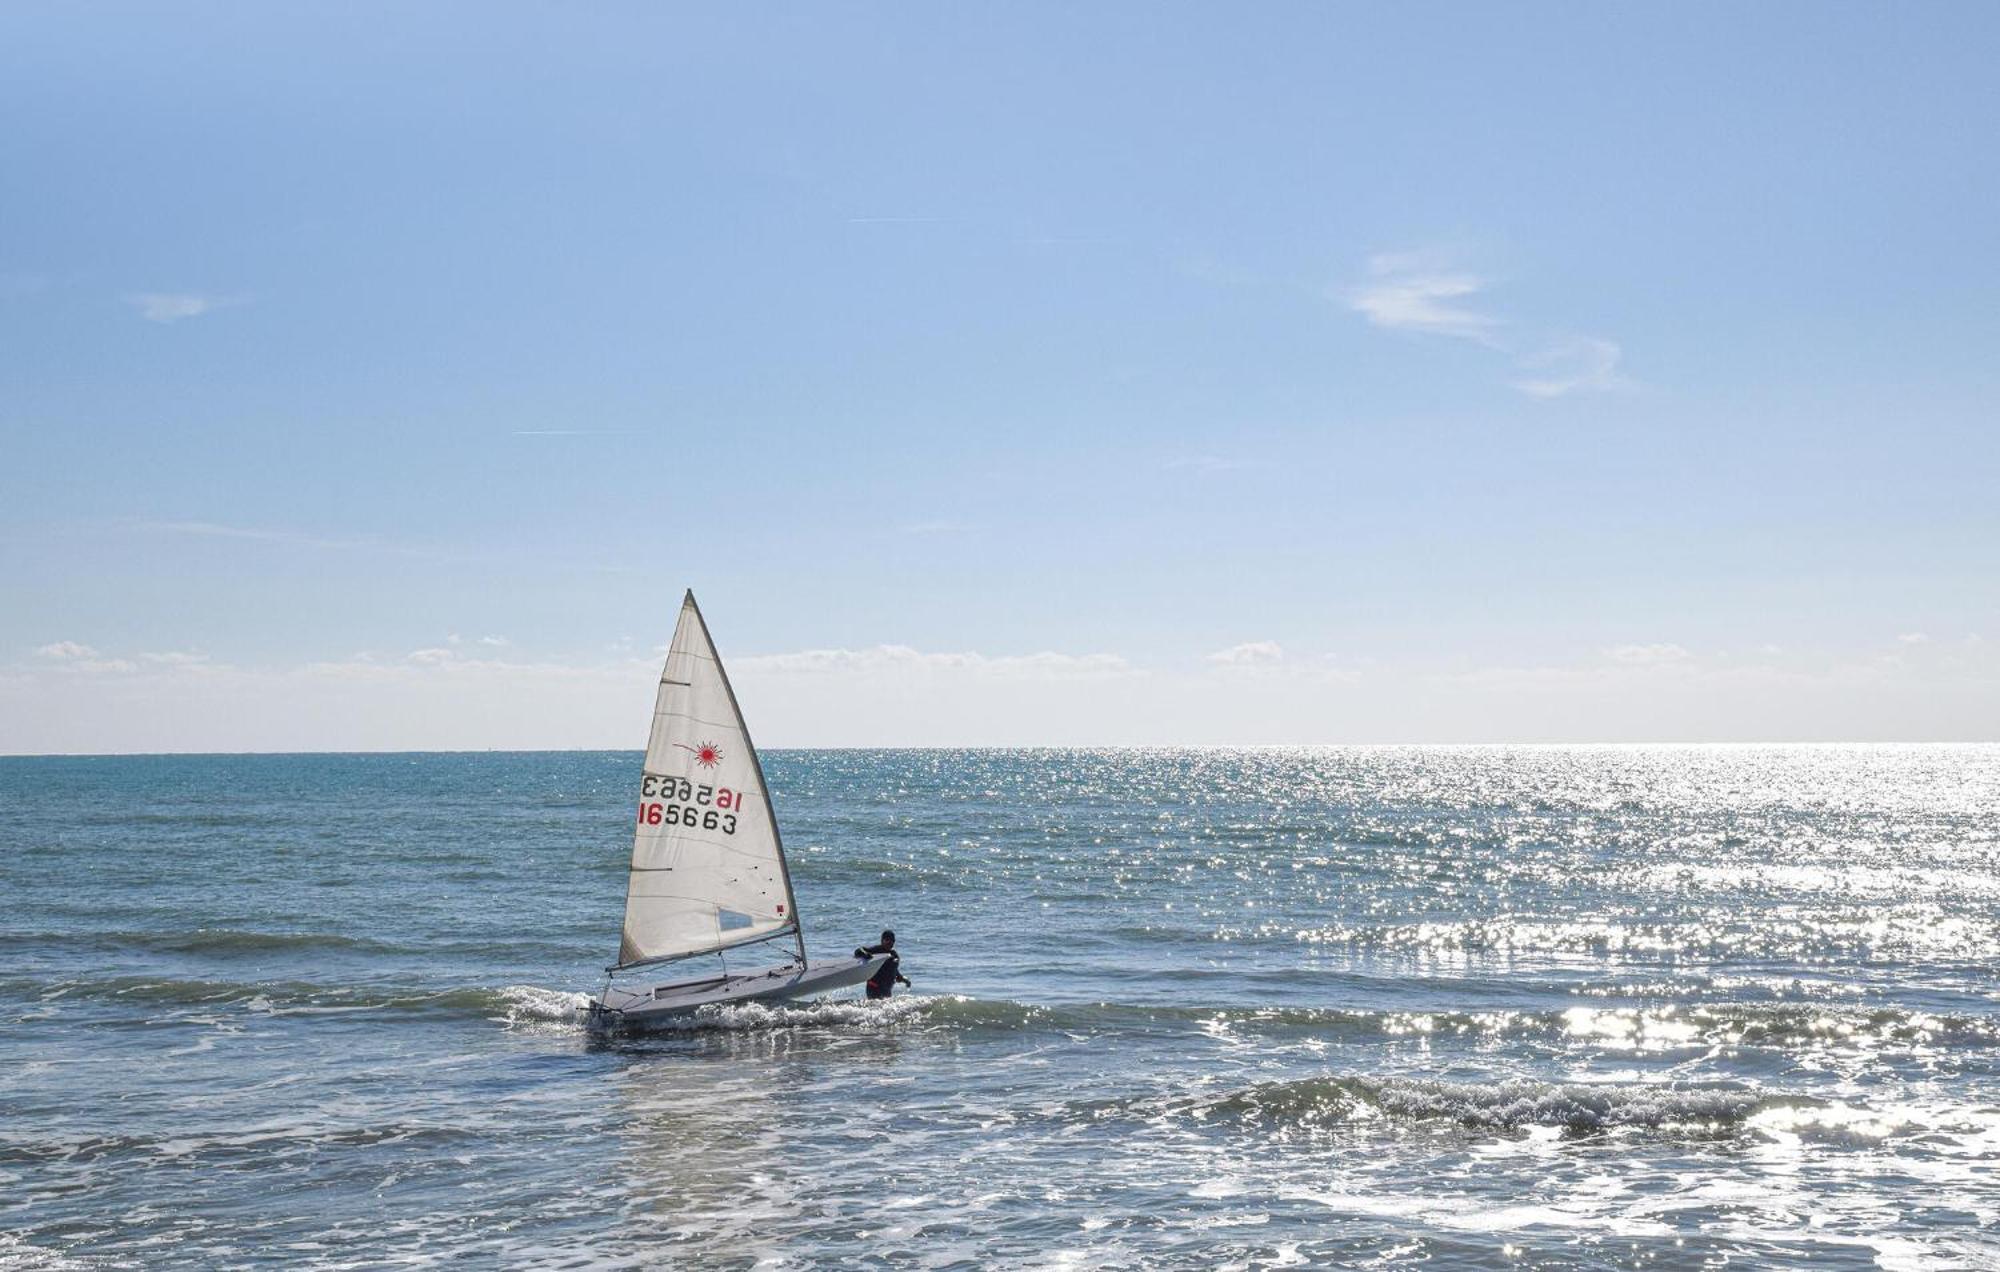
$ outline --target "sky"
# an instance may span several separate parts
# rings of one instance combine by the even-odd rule
[[[661,651],[693,586],[764,746],[2000,740],[2000,8],[1989,4],[676,5],[9,4],[0,22],[0,752],[641,747]]]

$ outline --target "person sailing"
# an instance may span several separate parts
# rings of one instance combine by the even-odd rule
[[[900,959],[895,950],[895,935],[893,931],[884,929],[878,945],[856,948],[855,956],[858,960],[886,954],[886,959],[866,983],[866,998],[871,999],[887,999],[892,996],[894,984],[898,982],[908,988],[912,983],[900,973]]]

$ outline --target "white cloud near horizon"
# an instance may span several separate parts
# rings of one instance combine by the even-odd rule
[[[1205,661],[1212,665],[1228,667],[1265,667],[1275,665],[1283,661],[1285,656],[1284,651],[1278,642],[1266,640],[1242,643],[1207,655]]]
[[[138,664],[128,659],[104,657],[95,647],[81,642],[62,640],[43,645],[34,650],[37,656],[48,661],[61,671],[69,673],[131,673],[139,670]]]
[[[205,315],[219,309],[247,304],[249,298],[241,296],[215,296],[197,293],[140,292],[127,294],[122,299],[149,322],[167,324]]]
[[[1927,644],[1924,657],[1878,657],[1878,646],[1733,659],[1667,642],[1625,644],[1556,663],[1461,665],[1435,659],[1368,663],[1331,675],[1319,659],[1287,657],[1276,642],[1248,642],[1218,652],[1225,660],[1144,665],[1117,654],[925,652],[903,644],[740,657],[730,667],[754,735],[766,746],[1274,745],[1528,742],[1993,741],[2000,714],[2000,643],[1954,640]],[[635,749],[643,743],[659,659],[653,651],[532,659],[437,646],[275,667],[233,666],[187,650],[108,656],[100,645],[64,639],[0,667],[0,753],[521,749]]]
[[[1690,651],[1678,644],[1663,642],[1619,645],[1606,651],[1606,656],[1612,661],[1632,666],[1659,666],[1686,662],[1694,657]]]

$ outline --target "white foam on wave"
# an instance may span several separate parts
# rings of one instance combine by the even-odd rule
[[[132,1266],[128,1261],[83,1261],[63,1253],[30,1244],[12,1233],[0,1232],[0,1272],[68,1272],[72,1269],[100,1269]]]
[[[1738,1090],[1706,1090],[1636,1085],[1548,1084],[1522,1081],[1482,1084],[1390,1079],[1357,1084],[1385,1114],[1410,1118],[1447,1118],[1468,1125],[1504,1128],[1539,1125],[1578,1128],[1705,1126],[1740,1123],[1759,1103],[1757,1094]]]
[[[1492,1083],[1461,1083],[1431,1079],[1330,1076],[1266,1083],[1214,1095],[1143,1101],[1141,1107],[1175,1117],[1260,1126],[1279,1131],[1319,1128],[1382,1119],[1400,1122],[1454,1122],[1466,1128],[1517,1133],[1546,1128],[1550,1133],[1625,1130],[1712,1133],[1738,1127],[1765,1102],[1757,1092],[1736,1088],[1703,1088],[1644,1083],[1552,1083],[1521,1080]]]
[[[498,1019],[510,1026],[530,1028],[553,1025],[579,1029],[583,1025],[591,996],[580,992],[557,990],[528,985],[513,985],[498,991],[503,1013]]]
[[[955,1000],[934,996],[907,996],[881,1001],[858,999],[826,999],[787,1003],[747,1003],[704,1007],[679,1020],[663,1023],[662,1032],[713,1030],[779,1030],[820,1027],[836,1027],[852,1029],[882,1029],[918,1019],[931,1004]]]
[[[930,1007],[972,1001],[957,996],[907,995],[884,1002],[858,999],[824,1000],[772,1004],[756,1003],[706,1006],[688,1015],[652,1025],[652,1032],[667,1035],[708,1031],[769,1031],[807,1028],[884,1029],[920,1019]],[[495,991],[497,1012],[487,1017],[516,1030],[578,1030],[585,1026],[592,997],[586,993],[526,985],[511,985]]]
[[[1657,1220],[1606,1213],[1580,1202],[1550,1202],[1492,1206],[1466,1205],[1462,1201],[1412,1196],[1388,1196],[1348,1190],[1321,1190],[1304,1187],[1282,1187],[1277,1195],[1284,1200],[1310,1202],[1343,1214],[1416,1221],[1441,1229],[1482,1234],[1508,1233],[1528,1229],[1596,1229],[1619,1236],[1656,1238],[1673,1234],[1670,1226]]]

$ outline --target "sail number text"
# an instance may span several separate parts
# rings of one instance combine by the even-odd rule
[[[734,834],[738,817],[733,813],[719,813],[713,808],[704,811],[693,806],[655,803],[640,803],[638,819],[640,824],[648,826],[676,826],[721,831],[726,834]]]
[[[692,829],[718,830],[726,834],[734,834],[745,794],[729,788],[694,784],[687,779],[668,775],[645,774],[642,783],[642,800],[638,809],[638,823],[644,826],[680,826]]]

